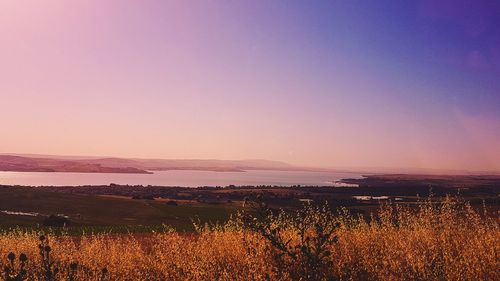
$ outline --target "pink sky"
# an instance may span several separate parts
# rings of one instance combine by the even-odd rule
[[[440,59],[422,60],[417,56],[428,57],[430,51],[398,45],[397,51],[407,47],[411,58],[390,50],[397,42],[390,42],[389,35],[366,44],[361,41],[371,36],[373,26],[386,24],[373,17],[331,15],[326,7],[302,7],[293,1],[244,1],[236,3],[231,1],[12,1],[0,1],[0,117],[1,131],[0,152],[157,158],[271,159],[303,165],[333,167],[398,167],[500,170],[500,125],[498,96],[490,96],[500,88],[490,83],[489,77],[498,78],[493,66],[485,70],[460,69],[456,64],[444,64]]]

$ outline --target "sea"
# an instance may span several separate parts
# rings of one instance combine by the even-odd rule
[[[261,185],[292,186],[296,185],[309,186],[352,186],[338,182],[342,179],[349,178],[362,178],[361,174],[341,172],[284,171],[264,170],[250,170],[242,172],[222,172],[206,171],[184,170],[170,170],[166,171],[152,171],[152,174],[132,174],[110,173],[72,173],[50,172],[0,172],[0,185],[45,186],[71,186],[104,185],[114,184],[125,185],[177,186],[188,187],[217,186],[225,187],[230,185],[243,186],[249,185],[256,186]]]

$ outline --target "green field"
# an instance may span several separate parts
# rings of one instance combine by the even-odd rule
[[[6,229],[14,226],[27,227],[43,226],[43,220],[50,214],[60,214],[69,217],[71,228],[102,229],[129,229],[134,230],[159,227],[163,224],[170,225],[179,230],[192,230],[192,220],[209,221],[213,222],[226,220],[236,209],[230,205],[204,204],[181,204],[177,206],[172,206],[162,201],[150,200],[138,200],[106,197],[90,195],[80,195],[41,191],[23,187],[0,188],[0,211],[31,213],[38,213],[38,216],[17,215],[0,213],[0,227]]]

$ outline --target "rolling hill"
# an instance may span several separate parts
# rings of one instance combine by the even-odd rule
[[[246,170],[305,170],[305,169],[281,162],[265,160],[217,160],[213,159],[209,160],[195,159],[134,159],[110,157],[106,158],[102,158],[59,156],[33,155],[28,155],[4,154],[0,156],[0,171],[39,172],[77,172],[100,173],[151,173],[148,171],[177,170],[193,170],[230,172],[242,172]]]

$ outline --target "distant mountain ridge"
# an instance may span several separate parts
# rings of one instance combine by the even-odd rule
[[[251,169],[256,170],[284,170],[294,169],[295,167],[286,163],[266,160],[223,160],[181,159],[134,159],[112,158],[100,158],[102,159],[83,160],[79,160],[87,163],[89,162],[99,164],[104,166],[121,167],[134,167],[146,170],[198,170],[221,171],[243,171]]]
[[[112,157],[102,158],[63,156],[34,155],[24,156],[17,154],[0,154],[0,171],[44,172],[77,172],[100,173],[151,173],[148,171],[181,170],[194,170],[209,171],[232,172],[242,172],[246,170],[308,170],[303,168],[297,167],[283,162],[266,160],[221,160],[211,159],[207,160],[197,159],[152,159],[122,158]]]
[[[500,171],[475,171],[452,169],[444,169],[406,168],[402,167],[394,168],[366,167],[324,168],[297,166],[283,162],[259,159],[239,160],[195,159],[153,159],[106,157],[78,156],[68,156],[10,153],[0,153],[0,171],[49,172],[74,172],[97,173],[151,173],[151,171],[182,170],[193,170],[227,172],[242,172],[248,170],[270,170],[293,171],[332,172],[352,173],[369,175],[374,174],[403,174],[426,175],[500,175]]]
[[[11,155],[0,155],[0,171],[31,172],[70,172],[93,173],[140,173],[145,174],[150,172],[133,167],[115,167],[105,166],[98,163],[92,163],[91,161],[85,162],[69,160],[46,158],[34,158]]]

